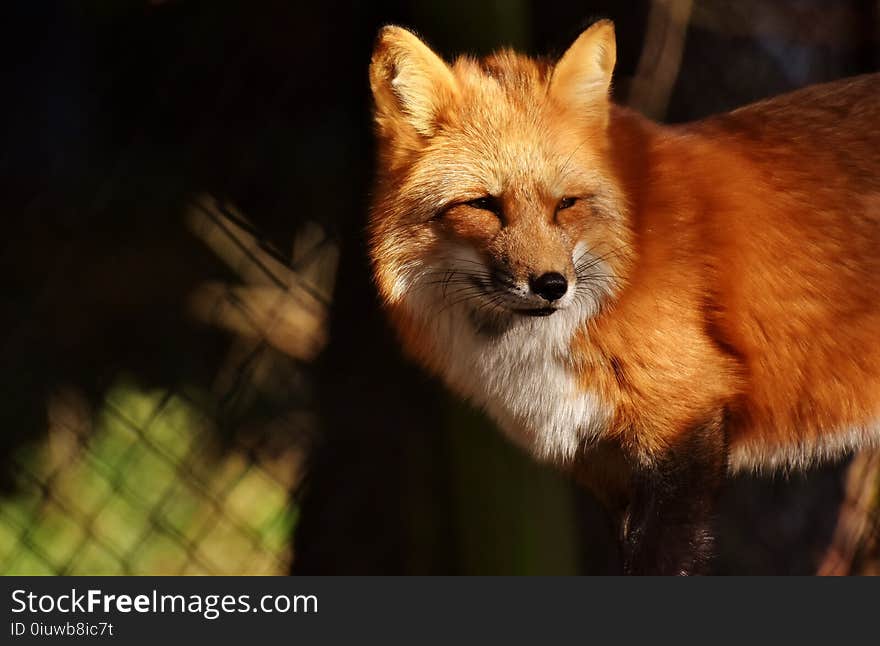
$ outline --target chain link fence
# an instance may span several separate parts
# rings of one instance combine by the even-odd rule
[[[291,539],[298,512],[295,496],[305,443],[315,424],[308,396],[309,361],[323,344],[324,318],[335,261],[335,244],[315,228],[298,237],[292,256],[286,257],[258,239],[243,216],[207,197],[195,200],[187,217],[191,230],[242,278],[240,285],[206,283],[195,292],[190,302],[192,316],[232,332],[233,342],[224,366],[211,390],[185,386],[173,389],[148,389],[122,375],[110,386],[96,411],[74,388],[60,389],[46,403],[48,427],[43,440],[17,451],[10,461],[16,493],[0,502],[0,574],[281,574],[290,570]],[[266,397],[283,405],[251,414]]]

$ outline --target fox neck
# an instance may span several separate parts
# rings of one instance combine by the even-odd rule
[[[424,292],[420,298],[427,302],[408,302],[405,307],[412,315],[414,350],[457,392],[485,411],[511,440],[542,460],[558,463],[571,462],[580,448],[600,434],[610,415],[595,394],[579,386],[570,346],[571,339],[592,313],[584,305],[574,306],[544,318],[518,317],[498,331],[476,325],[466,308],[453,306],[431,317],[424,314],[437,311],[437,304]]]

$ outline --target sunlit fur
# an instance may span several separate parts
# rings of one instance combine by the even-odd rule
[[[401,298],[401,308],[418,320],[430,363],[453,388],[486,410],[512,439],[541,458],[558,461],[572,458],[581,443],[598,433],[610,414],[590,389],[579,387],[569,347],[573,334],[583,322],[598,311],[600,300],[611,288],[605,263],[581,246],[574,250],[572,261],[580,268],[577,288],[570,290],[560,303],[560,310],[550,317],[536,318],[511,315],[505,304],[511,301],[529,301],[528,286],[512,284],[509,291],[475,286],[471,280],[483,281],[483,262],[470,246],[449,241],[442,244],[409,280],[409,287]]]
[[[880,391],[880,76],[869,76],[814,87],[684,127],[662,127],[607,101],[614,59],[614,35],[610,23],[600,23],[583,34],[555,67],[506,51],[480,61],[463,58],[448,66],[408,31],[387,27],[380,36],[371,67],[380,158],[370,229],[371,252],[379,291],[408,351],[460,393],[485,409],[510,436],[541,458],[565,463],[599,438],[616,442],[640,462],[650,465],[695,424],[723,413],[732,470],[797,467],[878,441]],[[516,311],[537,306],[527,279],[550,270],[565,275],[571,287],[551,316],[529,318]],[[498,197],[498,214],[468,204],[485,194]],[[563,196],[580,198],[569,208],[557,210]]]

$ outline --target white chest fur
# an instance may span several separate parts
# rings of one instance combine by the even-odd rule
[[[580,385],[571,365],[570,340],[576,328],[584,319],[578,308],[558,312],[550,317],[518,320],[515,326],[499,335],[484,335],[477,331],[464,310],[454,308],[430,322],[435,351],[445,378],[450,385],[488,413],[509,437],[541,459],[560,463],[572,459],[583,441],[600,433],[610,414],[601,404],[596,395]]]

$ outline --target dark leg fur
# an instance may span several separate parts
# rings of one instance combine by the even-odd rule
[[[727,461],[727,446],[722,420],[697,426],[652,467],[636,467],[633,478],[634,490],[626,515],[623,532],[623,556],[625,573],[648,575],[688,575],[701,573],[713,552],[713,539],[711,529],[712,514],[721,485],[725,478]]]

